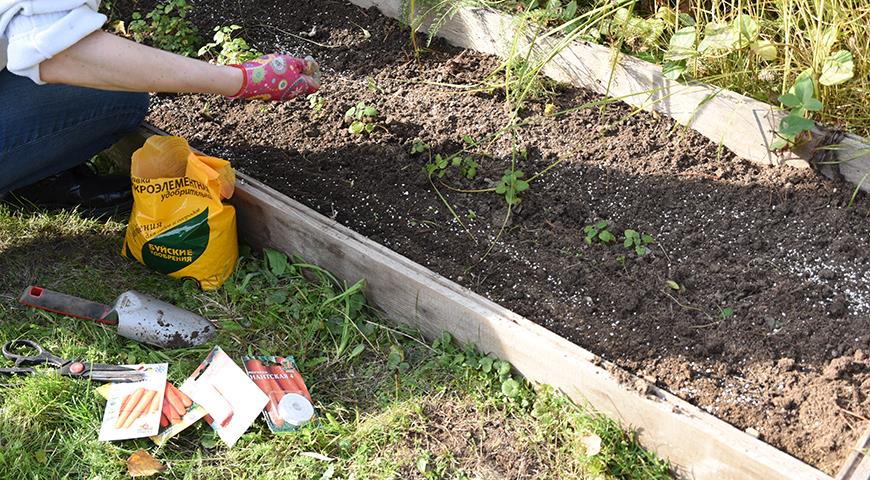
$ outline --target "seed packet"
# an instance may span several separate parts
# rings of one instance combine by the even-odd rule
[[[245,370],[254,383],[268,396],[269,400],[263,413],[270,430],[274,433],[292,432],[311,421],[315,414],[310,395],[292,357],[258,356],[243,356],[243,362]]]
[[[231,448],[256,419],[260,412],[267,404],[269,399],[245,373],[221,348],[216,346],[188,379],[181,385],[180,390],[205,409],[211,417],[211,425],[221,439]]]
[[[137,438],[154,435],[158,432],[168,364],[156,364],[128,365],[127,367],[144,372],[145,377],[142,381],[127,383],[115,383],[111,385],[107,393],[107,403],[99,435],[99,441],[110,441]]]
[[[149,437],[153,442],[159,446],[163,445],[170,439],[203,417],[207,414],[205,408],[195,403],[185,394],[176,388],[171,382],[167,382],[164,391],[160,420],[160,427],[157,434]],[[104,384],[95,391],[105,398],[109,397],[112,384]]]

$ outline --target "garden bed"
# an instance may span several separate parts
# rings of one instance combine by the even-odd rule
[[[386,246],[470,288],[743,429],[755,429],[764,440],[830,473],[837,469],[866,425],[870,404],[864,393],[870,388],[870,336],[865,329],[870,310],[870,258],[864,246],[870,237],[867,201],[862,195],[850,210],[851,186],[822,179],[809,170],[763,167],[735,158],[694,132],[620,104],[579,110],[559,117],[543,116],[546,101],[529,105],[524,114],[534,121],[519,131],[516,144],[506,135],[476,159],[480,166],[475,180],[464,180],[451,173],[442,179],[449,186],[466,189],[489,188],[511,165],[512,152],[525,149],[516,166],[531,176],[562,158],[562,163],[536,179],[509,217],[504,199],[493,193],[459,193],[438,185],[469,231],[463,229],[436,194],[423,170],[429,154],[409,154],[415,138],[428,144],[433,155],[460,151],[464,134],[480,139],[503,127],[507,115],[499,93],[463,93],[425,82],[460,83],[478,81],[498,65],[497,59],[437,44],[416,60],[405,28],[375,12],[336,2],[305,4],[215,2],[194,11],[201,30],[234,22],[246,26],[245,36],[261,51],[276,49],[317,56],[326,72],[319,113],[301,101],[283,105],[229,102],[200,96],[157,96],[149,120],[169,132],[187,137],[196,147],[232,160],[239,169]],[[640,257],[619,245],[584,244],[584,227],[607,219],[614,234],[630,228],[653,235],[652,253]],[[378,107],[387,119],[370,138],[348,134],[344,112],[359,101]],[[561,110],[601,99],[582,90],[562,89],[549,101]],[[326,49],[284,34],[308,32]],[[507,226],[493,249],[488,249],[507,219]]]

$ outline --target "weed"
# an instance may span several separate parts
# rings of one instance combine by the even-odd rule
[[[436,154],[433,160],[427,163],[424,167],[428,175],[436,175],[439,179],[443,177],[450,167],[456,168],[462,177],[469,180],[476,178],[477,172],[479,165],[471,155],[464,155],[461,152],[447,155]]]
[[[525,175],[522,170],[508,169],[495,186],[495,193],[503,196],[507,204],[511,206],[518,205],[522,200],[520,194],[528,189],[529,185],[528,181],[522,179]]]
[[[608,220],[603,220],[584,227],[584,240],[588,245],[592,245],[597,240],[604,244],[608,244],[614,242],[617,238],[606,228],[610,225]]]
[[[732,307],[726,307],[724,308],[720,308],[719,318],[720,320],[724,320],[734,316],[735,313]]]
[[[425,143],[418,139],[415,139],[410,150],[410,154],[414,155],[422,153],[430,149],[429,145]]]
[[[650,252],[648,245],[654,243],[654,238],[648,234],[642,234],[635,230],[631,229],[626,229],[624,232],[624,239],[623,244],[625,248],[633,249],[638,256],[644,256]]]
[[[806,132],[810,132],[816,124],[806,117],[811,112],[817,112],[822,109],[823,105],[815,96],[815,87],[811,70],[807,70],[799,76],[794,85],[788,92],[779,97],[779,101],[790,110],[789,114],[781,120],[777,137],[771,145],[771,150],[778,150],[795,145]]]
[[[311,112],[312,117],[316,118],[322,115],[322,111],[324,107],[326,102],[325,98],[319,93],[314,93],[307,96],[307,98]]]
[[[617,263],[621,268],[625,268],[626,264],[626,256],[624,255],[619,255],[615,258]]]
[[[202,40],[195,26],[188,18],[192,7],[187,0],[168,0],[158,5],[144,16],[139,12],[134,12],[128,28],[129,32],[137,42],[143,42],[147,40],[154,47],[190,57],[194,57]]]
[[[369,134],[373,133],[375,129],[380,128],[386,130],[386,127],[378,123],[380,117],[380,113],[375,107],[367,105],[361,101],[354,106],[348,109],[345,115],[345,121],[350,123],[348,131],[355,135]]]
[[[234,37],[234,33],[243,28],[237,24],[224,27],[215,27],[214,32],[213,41],[201,47],[197,53],[197,56],[210,55],[216,64],[239,64],[262,55],[263,54],[251,48],[247,41],[243,38],[238,36]]]
[[[384,94],[385,90],[381,87],[373,77],[367,77],[365,78],[367,85],[367,89],[374,93],[380,94]]]

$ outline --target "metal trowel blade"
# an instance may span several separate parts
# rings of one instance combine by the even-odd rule
[[[216,328],[212,322],[196,314],[136,291],[126,291],[118,297],[113,308],[118,317],[118,334],[126,338],[162,348],[178,348],[202,345],[212,338],[216,332]]]

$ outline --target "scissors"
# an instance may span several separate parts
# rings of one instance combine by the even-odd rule
[[[0,374],[36,374],[36,369],[26,367],[34,365],[52,365],[60,375],[76,378],[86,378],[97,381],[108,382],[132,382],[144,380],[144,373],[127,367],[113,365],[93,363],[78,359],[74,360],[65,360],[49,352],[36,342],[26,339],[11,340],[2,346],[2,353],[8,359],[14,361],[16,368],[0,368]],[[20,351],[35,352],[35,354],[15,353]]]

